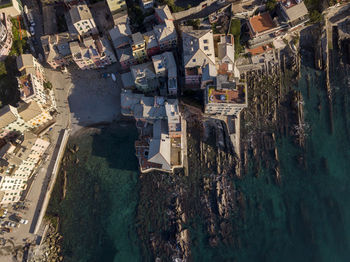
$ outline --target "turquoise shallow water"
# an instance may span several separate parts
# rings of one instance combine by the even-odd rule
[[[138,198],[138,176],[137,161],[134,155],[134,142],[137,137],[137,133],[134,123],[127,123],[120,125],[115,125],[102,129],[101,134],[89,135],[84,135],[78,139],[71,139],[70,143],[78,144],[80,148],[77,154],[79,164],[72,163],[67,170],[68,182],[66,199],[59,204],[59,214],[62,222],[61,231],[64,237],[63,250],[66,261],[140,261],[140,254],[135,227],[135,215]]]
[[[323,72],[315,70],[306,63],[302,67],[301,78],[295,88],[302,91],[305,103],[305,119],[309,129],[304,152],[293,144],[289,137],[279,137],[278,148],[281,167],[280,172],[283,181],[280,185],[276,185],[270,170],[264,170],[257,178],[252,171],[242,179],[235,182],[237,188],[244,193],[246,206],[244,214],[244,220],[236,216],[231,218],[236,226],[235,234],[239,235],[239,243],[229,246],[221,243],[215,248],[210,247],[207,235],[199,217],[197,230],[192,232],[192,238],[197,238],[191,249],[194,261],[240,261],[244,262],[267,261],[310,261],[341,262],[349,261],[350,248],[349,244],[350,228],[350,178],[348,170],[350,166],[349,113],[349,92],[345,80],[346,72],[340,70],[331,81],[335,92],[333,114],[333,132],[330,132],[330,121],[325,86],[325,76]],[[140,245],[136,232],[135,219],[138,200],[138,169],[133,147],[137,134],[134,123],[128,123],[123,126],[119,125],[102,129],[102,133],[95,135],[86,135],[70,142],[79,144],[80,148],[78,153],[79,163],[70,165],[68,171],[68,189],[66,199],[60,204],[59,213],[62,220],[63,248],[66,261],[147,261],[148,257],[141,257]],[[306,166],[302,166],[297,159],[304,154]],[[307,94],[307,80],[311,91]]]

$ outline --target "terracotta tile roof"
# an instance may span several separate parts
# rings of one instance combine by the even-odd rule
[[[258,33],[266,31],[275,27],[275,25],[269,13],[268,12],[254,16],[253,17],[249,19],[249,22],[254,32],[254,33]]]
[[[250,55],[256,55],[261,54],[268,51],[272,49],[273,48],[268,45],[264,46],[260,46],[252,49],[248,49],[248,52],[252,54]]]

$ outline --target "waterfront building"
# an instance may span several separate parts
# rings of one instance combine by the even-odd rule
[[[66,32],[53,35],[46,35],[41,37],[41,41],[44,52],[46,62],[54,69],[69,65],[73,61],[71,51],[69,47],[69,42],[78,40],[77,38]]]
[[[7,16],[12,17],[16,17],[22,14],[23,10],[22,4],[20,0],[1,0],[0,3],[0,13],[5,13],[6,15]]]
[[[309,19],[308,11],[303,1],[299,0],[280,0],[279,3],[279,10],[278,8],[279,13],[284,20],[289,24],[291,28],[305,24]]]
[[[146,47],[145,40],[140,32],[139,32],[132,34],[132,47],[133,55],[136,60],[140,62],[144,61],[147,57],[146,51]]]
[[[175,99],[168,99],[164,97],[147,97],[141,94],[137,94],[124,90],[121,95],[121,106],[123,115],[132,116],[136,119],[139,132],[139,139],[135,143],[136,156],[138,157],[140,169],[143,173],[157,170],[167,172],[173,172],[174,168],[178,168],[182,167],[183,160],[183,150],[182,146],[183,132],[181,122],[181,117],[178,106],[178,101]]]
[[[255,48],[259,46],[265,45],[272,42],[275,38],[283,35],[286,31],[288,27],[288,24],[279,22],[278,18],[272,19],[269,13],[267,12],[250,17],[248,21],[248,26],[250,35],[250,39],[248,43],[251,48]]]
[[[203,70],[208,64],[213,66],[215,66],[215,56],[213,36],[212,30],[208,29],[204,30],[194,30],[193,27],[184,27],[182,32],[183,56],[183,62],[185,73],[185,86],[189,88],[199,88],[200,86]]]
[[[233,116],[237,116],[243,108],[247,107],[247,93],[245,85],[241,83],[229,80],[227,75],[217,75],[215,83],[206,85],[204,103],[205,103],[204,110],[205,113],[210,115]]]
[[[174,17],[173,17],[171,12],[168,6],[169,5],[166,5],[155,8],[155,16],[159,24],[166,22],[164,21],[167,20],[174,21]]]
[[[81,3],[77,5],[72,7],[69,12],[71,22],[75,29],[77,33],[81,36],[86,36],[98,34],[98,31],[94,20],[88,7],[86,3]]]
[[[0,61],[4,60],[6,58],[10,51],[12,46],[12,24],[8,16],[7,17],[5,13],[1,13],[0,11]]]
[[[0,205],[12,204],[19,201],[23,191],[27,188],[27,181],[33,174],[48,147],[50,143],[47,141],[39,138],[29,132],[25,132],[19,140],[18,144],[7,143],[0,151],[1,164],[0,165]]]

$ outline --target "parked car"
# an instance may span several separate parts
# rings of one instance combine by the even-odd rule
[[[17,227],[17,224],[15,222],[7,221],[6,223],[5,221],[5,226],[12,227]]]
[[[7,232],[8,233],[12,231],[12,229],[11,228],[3,227],[1,229],[2,232]]]
[[[25,219],[21,219],[19,222],[19,223],[24,224],[28,224],[28,220]]]

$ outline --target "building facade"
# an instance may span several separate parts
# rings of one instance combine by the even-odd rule
[[[0,19],[0,61],[4,60],[6,58],[10,51],[12,46],[12,23],[11,23],[9,18],[5,14],[5,13],[0,14],[1,18]]]

